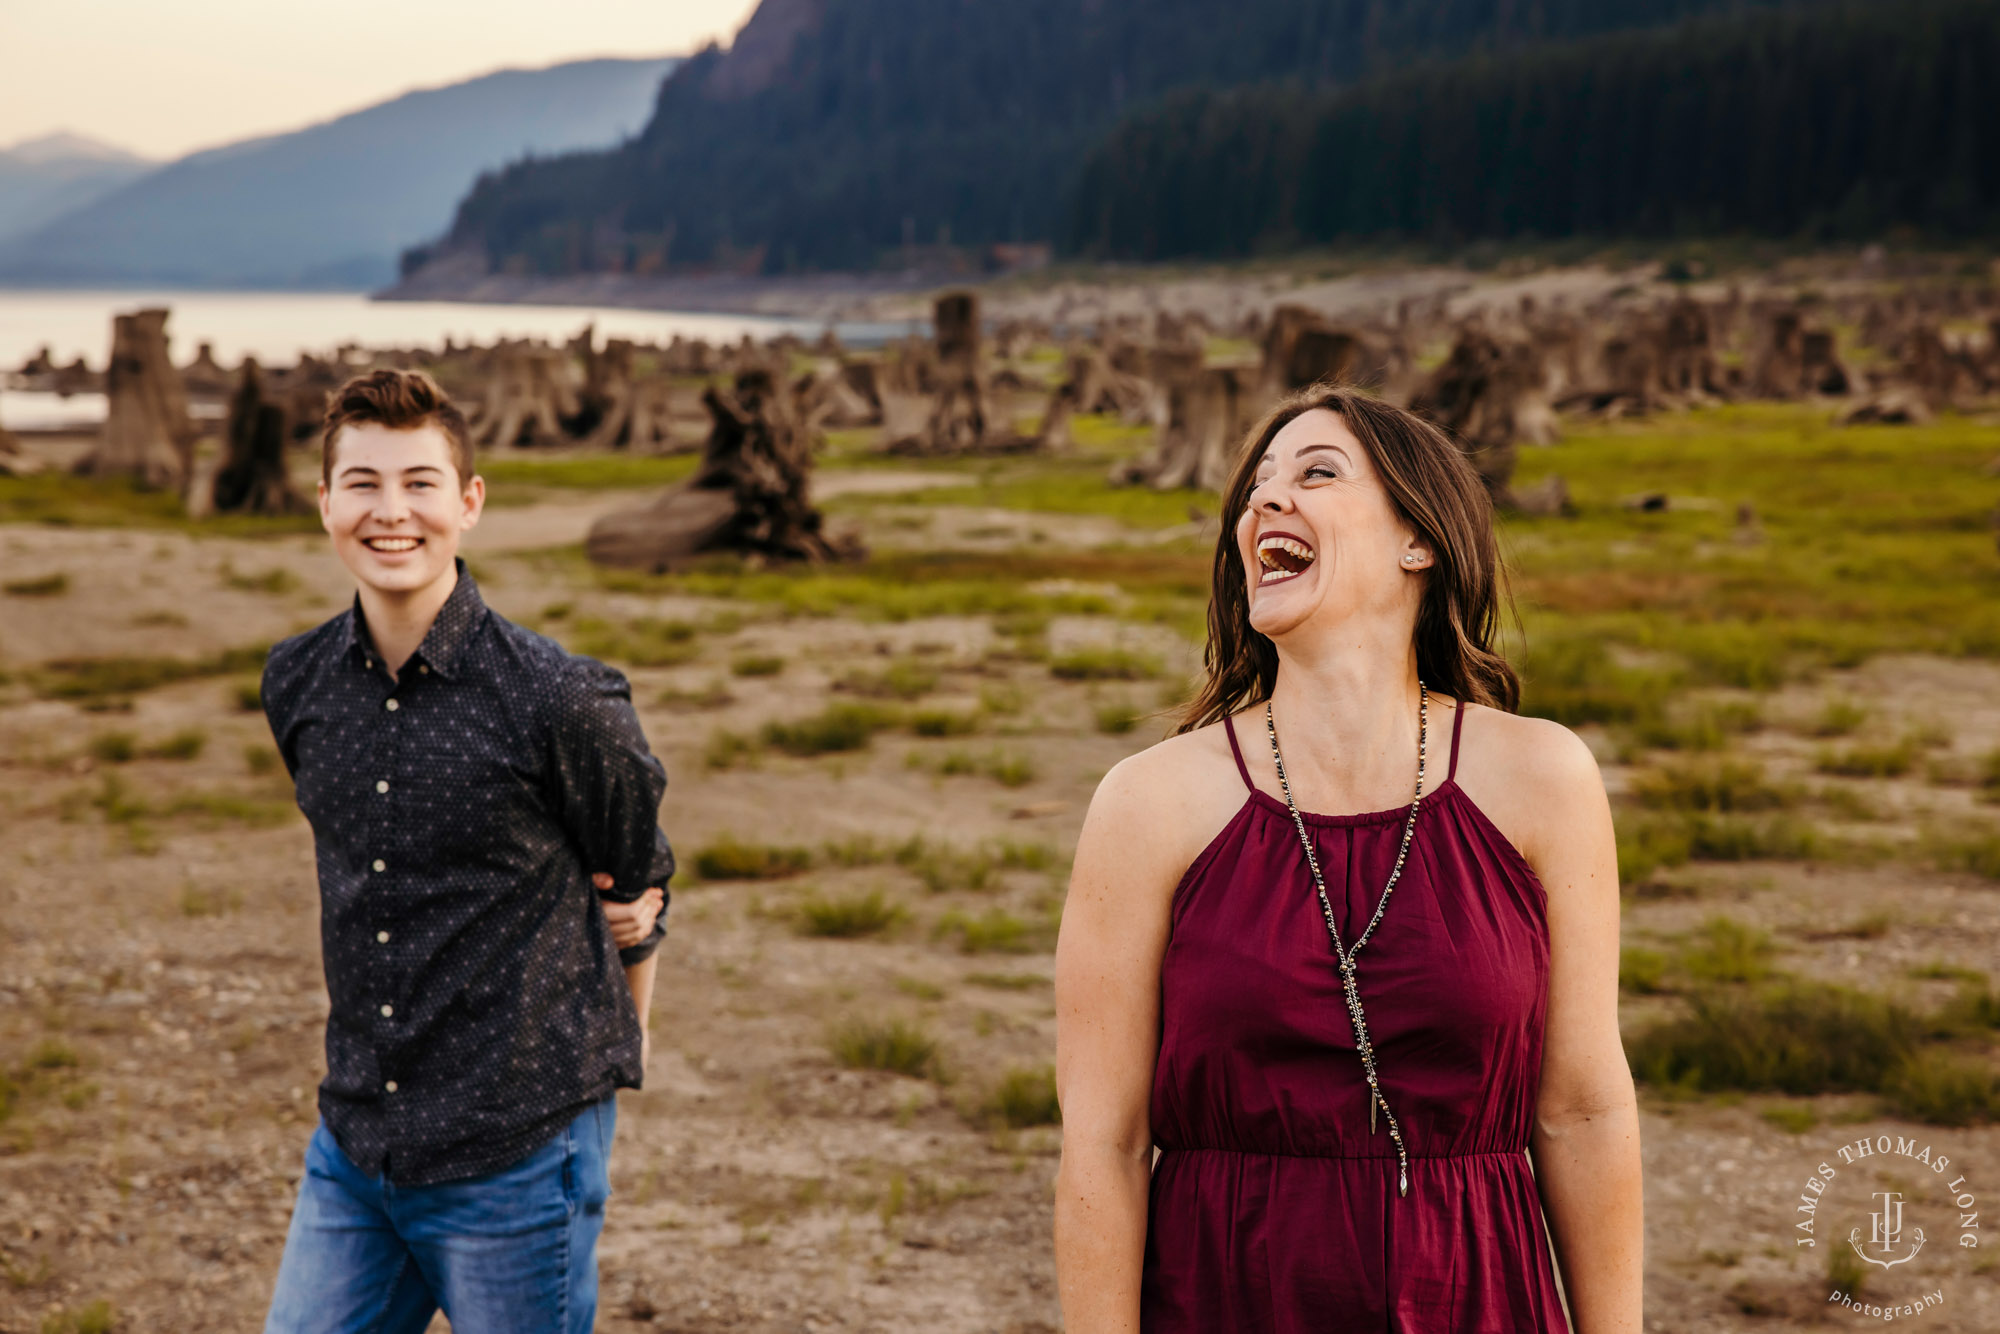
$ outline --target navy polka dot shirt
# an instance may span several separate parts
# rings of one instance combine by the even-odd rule
[[[666,891],[675,860],[657,817],[667,777],[644,739],[623,674],[511,623],[489,609],[460,561],[457,584],[417,651],[393,678],[369,639],[359,606],[272,649],[262,681],[265,712],[315,837],[324,966],[331,1005],[319,1110],[338,1144],[360,1168],[402,1186],[429,1184],[490,1173],[528,1154],[594,1101],[641,1082],[641,1031],[622,967],[650,957],[666,930],[664,910],[649,940],[618,950],[589,877],[599,870],[614,876],[613,898],[631,901],[652,885]]]

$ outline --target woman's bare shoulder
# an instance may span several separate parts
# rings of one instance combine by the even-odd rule
[[[1477,704],[1466,704],[1457,777],[1459,786],[1532,862],[1551,838],[1608,807],[1601,772],[1591,748],[1572,729],[1551,720],[1519,715]]]
[[[1224,826],[1246,797],[1223,724],[1217,723],[1168,737],[1118,762],[1100,781],[1086,821],[1086,837],[1097,832],[1142,836],[1149,850],[1184,865]]]

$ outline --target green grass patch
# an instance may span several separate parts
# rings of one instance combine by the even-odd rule
[[[28,677],[36,692],[44,697],[82,701],[136,693],[185,680],[261,669],[269,651],[267,646],[246,646],[195,659],[120,656],[53,660],[29,671]]]
[[[198,757],[204,749],[207,741],[207,732],[199,726],[181,729],[158,741],[144,747],[140,753],[144,758],[178,761],[190,761]]]
[[[97,762],[107,764],[121,764],[131,762],[137,756],[138,744],[136,734],[128,731],[113,731],[98,734],[92,737],[85,750]]]
[[[709,770],[718,771],[754,765],[759,753],[759,744],[754,738],[726,729],[717,728],[711,733],[703,747],[703,764]]]
[[[944,914],[934,928],[934,935],[941,940],[956,937],[960,952],[967,954],[998,953],[1032,953],[1047,949],[1053,942],[1053,929],[1025,920],[996,906],[976,915],[955,911]]]
[[[76,1307],[61,1306],[43,1315],[40,1327],[41,1334],[113,1334],[120,1322],[117,1312],[108,1300],[97,1299]]]
[[[1672,712],[1665,710],[1641,718],[1635,723],[1632,733],[1634,741],[1644,747],[1697,752],[1722,751],[1737,736],[1758,730],[1763,725],[1762,712],[1755,703],[1742,701],[1703,702]]]
[[[1813,735],[1825,738],[1840,737],[1850,735],[1859,729],[1869,718],[1869,710],[1853,701],[1845,699],[1837,699],[1828,702],[1816,719],[1810,729]]]
[[[981,1116],[990,1123],[1016,1129],[1061,1124],[1061,1114],[1052,1066],[1041,1066],[1009,1069],[988,1093],[980,1105]]]
[[[1134,730],[1144,715],[1128,702],[1115,702],[1098,706],[1094,712],[1094,720],[1097,731],[1107,735],[1125,735]]]
[[[879,671],[853,671],[845,674],[834,683],[836,689],[872,698],[911,700],[920,698],[936,689],[939,679],[938,671],[920,662],[905,659],[894,662]]]
[[[1532,657],[1545,635],[1649,650],[1687,679],[1764,689],[1823,667],[1852,666],[1882,651],[2000,656],[2000,569],[1992,560],[1991,491],[1974,482],[1993,453],[1989,427],[1953,414],[1921,427],[1831,426],[1824,409],[1803,405],[1744,404],[1571,429],[1562,450],[1524,454],[1515,484],[1529,486],[1551,471],[1562,473],[1577,507],[1573,517],[1506,517],[1502,536],[1513,557]],[[1651,513],[1625,508],[1623,498],[1646,490],[1705,502]],[[1739,529],[1734,515],[1739,502],[1755,507],[1756,529]],[[1531,670],[1530,699],[1542,689]]]
[[[870,744],[874,735],[895,725],[897,717],[879,706],[861,703],[836,703],[829,705],[818,714],[790,721],[773,721],[766,724],[761,733],[764,743],[791,755],[805,757],[864,749]]]
[[[879,934],[892,928],[907,918],[907,913],[899,906],[887,900],[880,889],[836,897],[808,896],[796,906],[796,928],[800,934],[811,937],[849,939]]]
[[[977,711],[938,708],[917,711],[910,716],[910,729],[916,736],[938,738],[968,735],[977,731],[982,723]]]
[[[1156,678],[1162,674],[1162,665],[1157,657],[1116,646],[1103,646],[1078,649],[1051,659],[1048,667],[1052,675],[1064,680],[1138,680]]]
[[[1917,748],[1905,741],[1894,745],[1854,746],[1839,750],[1822,750],[1815,761],[1818,772],[1847,777],[1882,778],[1901,776],[1913,768],[1917,759]]]
[[[246,537],[322,532],[318,512],[282,516],[212,515],[199,519],[190,519],[177,492],[144,488],[131,479],[82,477],[53,470],[24,477],[0,477],[0,523],[32,523],[70,527],[168,529],[218,536]]]
[[[70,576],[63,572],[57,572],[44,576],[8,581],[0,584],[0,590],[9,596],[27,598],[54,597],[66,594],[70,588]]]
[[[784,878],[801,873],[811,866],[811,851],[802,847],[773,845],[740,841],[731,835],[725,834],[697,851],[694,861],[695,872],[704,880],[768,880]]]
[[[1038,770],[1031,756],[1021,752],[996,749],[982,753],[953,749],[927,764],[941,776],[971,775],[988,778],[1008,788],[1018,788],[1036,780]],[[927,763],[922,755],[914,754],[910,757],[913,765],[923,766]]]
[[[1019,992],[1048,988],[1052,985],[1050,979],[1042,975],[1030,973],[1009,973],[975,972],[966,975],[964,980],[968,984],[995,990]]]
[[[676,665],[690,661],[700,654],[696,627],[684,621],[649,618],[637,618],[621,624],[594,618],[579,618],[571,623],[571,650],[586,656],[643,667]]]
[[[1730,1089],[1781,1092],[1796,1096],[1845,1091],[1877,1091],[1918,1047],[1920,1018],[1900,1004],[1847,988],[1787,981],[1753,991],[1718,987],[1698,991],[1690,997],[1691,1014],[1654,1024],[1627,1043],[1633,1072],[1648,1083],[1711,1092]]]
[[[1926,1123],[1950,1126],[1966,1126],[2000,1119],[2000,1079],[1990,1061],[1983,1056],[1932,1048],[1911,1055],[1888,1079],[1883,1090],[1892,1108],[1901,1116]]]
[[[1933,862],[1944,869],[1965,871],[1993,880],[2000,880],[2000,830],[1986,829],[1951,833],[1931,833],[1925,840]]]
[[[847,1068],[885,1071],[917,1078],[934,1076],[940,1072],[940,1055],[937,1041],[920,1025],[899,1019],[877,1020],[855,1017],[836,1026],[829,1034],[828,1046],[833,1059]]]
[[[1760,763],[1725,759],[1672,763],[1635,777],[1632,793],[1641,804],[1652,809],[1691,812],[1740,813],[1783,809],[1796,803],[1796,794],[1768,782]]]
[[[731,664],[731,671],[736,676],[750,678],[775,676],[782,673],[786,665],[785,658],[777,655],[748,655],[735,658]]]

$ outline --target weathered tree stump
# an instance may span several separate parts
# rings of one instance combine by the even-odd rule
[[[495,348],[485,401],[473,427],[473,442],[480,448],[552,445],[566,440],[563,421],[576,416],[581,405],[569,380],[566,354],[525,343],[507,343]]]
[[[1168,422],[1153,450],[1142,458],[1115,466],[1110,480],[1116,483],[1142,483],[1159,490],[1193,488],[1219,492],[1227,480],[1240,445],[1247,414],[1247,396],[1241,373],[1233,368],[1205,367],[1197,363],[1183,367],[1167,382]]]
[[[596,419],[595,427],[583,440],[584,447],[672,452],[677,448],[672,429],[672,381],[661,374],[641,378],[635,374],[635,345],[629,340],[613,339],[589,360],[586,384],[582,399],[584,413]]]
[[[989,429],[985,389],[979,363],[980,335],[978,297],[968,290],[943,294],[934,302],[935,356],[931,401],[922,428],[908,435],[891,431],[886,445],[891,453],[930,455],[976,452],[988,443]]]
[[[703,551],[738,550],[772,559],[822,561],[861,555],[859,542],[831,540],[823,534],[823,519],[809,501],[813,443],[784,391],[766,370],[740,373],[731,392],[710,388],[702,396],[713,422],[700,469],[687,483],[670,489],[650,504],[605,515],[592,525],[586,539],[586,554],[597,563],[659,571]]]
[[[198,345],[197,358],[181,371],[183,385],[190,394],[220,394],[228,391],[232,382],[232,376],[215,360],[212,343],[204,341]]]
[[[77,465],[79,474],[131,477],[150,488],[182,490],[190,474],[197,431],[191,419],[182,382],[170,359],[165,328],[169,310],[156,308],[114,316],[112,351],[107,375],[108,417],[99,445]]]
[[[266,399],[260,367],[254,358],[245,358],[239,387],[231,402],[225,437],[225,458],[213,481],[212,498],[214,511],[274,515],[305,512],[312,507],[292,489],[286,469],[285,446],[290,435],[284,406]]]
[[[1505,343],[1477,323],[1464,328],[1447,359],[1415,395],[1409,407],[1450,432],[1468,456],[1497,505],[1515,509],[1516,502],[1509,489],[1520,439],[1548,412],[1545,371],[1535,348],[1526,342]]]
[[[1835,340],[1829,331],[1806,328],[1802,312],[1792,307],[1772,312],[1750,381],[1751,391],[1759,397],[1786,400],[1822,395],[1847,395],[1856,381],[1839,359]]]

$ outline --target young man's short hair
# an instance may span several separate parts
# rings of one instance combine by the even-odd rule
[[[413,430],[432,424],[445,435],[462,489],[474,476],[474,451],[466,418],[436,381],[422,371],[379,369],[351,378],[330,397],[322,428],[322,480],[331,485],[337,431],[348,425],[377,424],[392,430]]]

